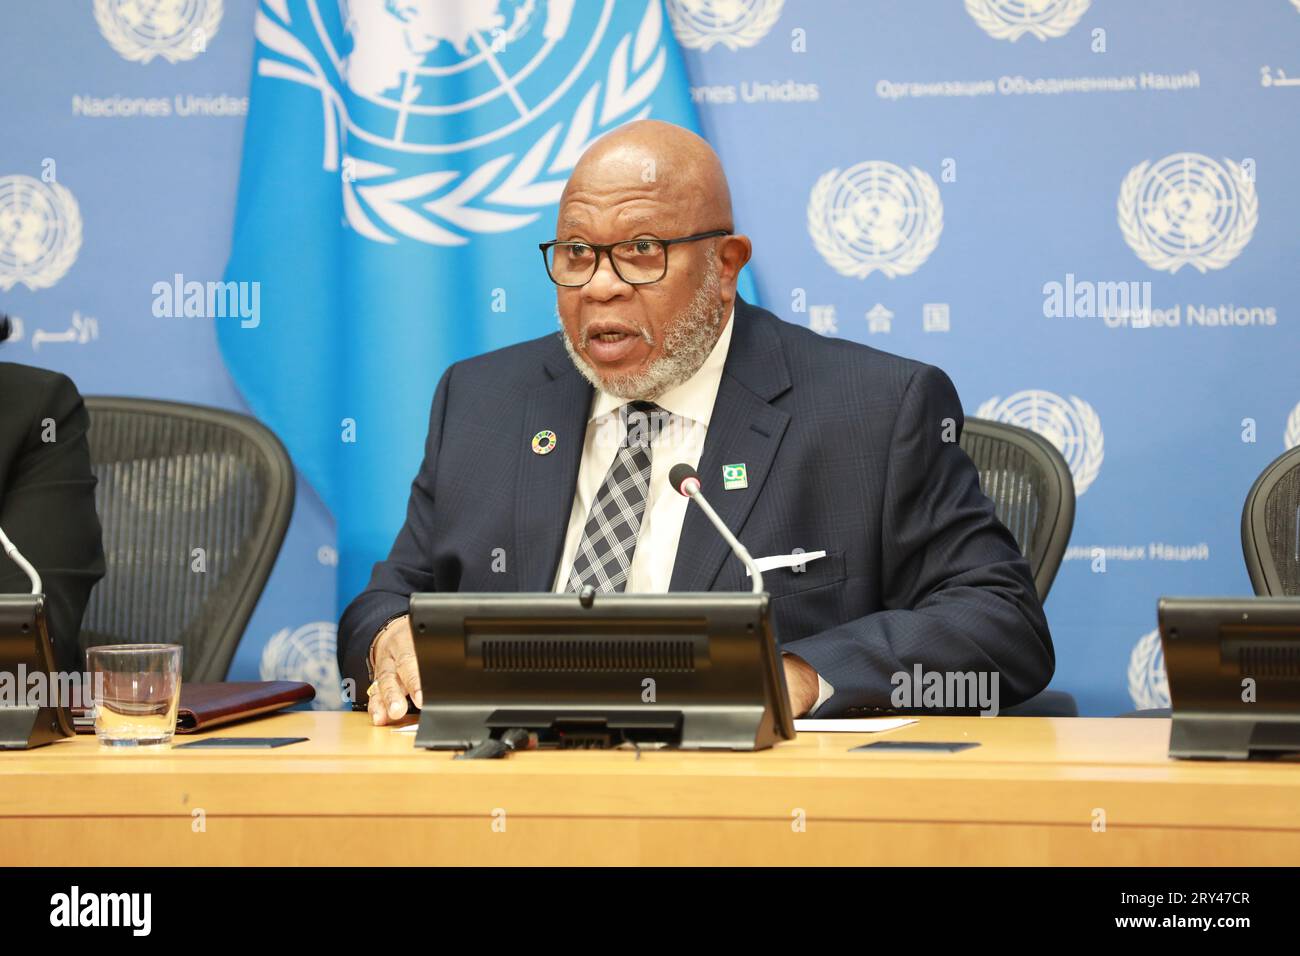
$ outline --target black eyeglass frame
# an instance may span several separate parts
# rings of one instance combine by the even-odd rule
[[[606,254],[615,273],[621,281],[631,285],[652,284],[661,280],[666,276],[668,269],[668,247],[677,244],[727,236],[733,234],[731,230],[714,230],[685,237],[665,239],[654,236],[642,236],[607,244],[598,244],[573,240],[554,240],[538,244],[548,276],[555,285],[566,288],[581,288],[591,281],[599,271],[601,254]],[[664,247],[664,268],[660,276],[653,280],[632,281],[623,276],[612,253],[612,249],[617,246],[640,241],[654,241]],[[558,245],[582,245],[593,249],[595,253],[594,264],[590,276],[583,283],[573,284],[559,282],[551,272],[548,254],[549,250]]]

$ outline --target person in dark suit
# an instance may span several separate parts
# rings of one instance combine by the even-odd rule
[[[958,444],[964,417],[954,386],[940,369],[787,323],[736,295],[737,276],[751,255],[750,239],[734,233],[729,190],[717,156],[703,139],[670,124],[643,120],[621,127],[593,144],[578,162],[560,201],[556,243],[546,245],[546,267],[556,286],[560,332],[456,363],[443,373],[433,400],[424,460],[412,487],[406,520],[389,554],[341,617],[338,651],[342,674],[363,688],[375,724],[399,718],[422,700],[407,612],[409,594],[425,591],[629,591],[748,591],[746,571],[700,510],[670,488],[666,473],[679,460],[698,467],[704,494],[753,556],[788,556],[764,576],[794,712],[822,717],[889,711],[899,673],[995,674],[1002,708],[1023,701],[1045,687],[1055,667],[1050,633],[1026,562],[980,487],[976,468]]]
[[[47,619],[58,668],[65,673],[84,671],[77,638],[92,589],[105,573],[100,526],[94,502],[95,479],[91,471],[87,434],[90,420],[75,384],[62,374],[17,364],[0,363],[0,527],[41,576],[47,603]],[[0,593],[21,593],[29,590],[29,578],[6,554],[0,553]],[[10,335],[9,321],[0,315],[0,342]]]

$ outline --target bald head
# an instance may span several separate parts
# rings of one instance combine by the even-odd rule
[[[564,211],[567,201],[596,202],[642,198],[661,204],[669,215],[676,215],[682,221],[675,223],[694,232],[734,228],[729,186],[719,158],[708,142],[690,130],[659,120],[641,120],[623,125],[600,138],[580,157],[561,197],[558,236],[565,233]]]
[[[554,256],[564,256],[574,273],[594,268],[584,285],[557,285],[557,310],[570,356],[581,373],[598,388],[628,399],[654,399],[694,375],[715,346],[734,303],[737,275],[750,256],[750,241],[734,231],[729,187],[719,159],[707,142],[691,131],[658,120],[643,120],[624,125],[597,140],[581,155],[562,194],[558,214]],[[606,253],[598,248],[617,245],[619,269],[613,248]],[[665,244],[642,240],[686,240]]]

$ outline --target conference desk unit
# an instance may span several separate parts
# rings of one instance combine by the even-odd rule
[[[364,713],[297,712],[213,731],[212,736],[306,736],[310,741],[274,750],[106,750],[87,736],[31,751],[0,753],[0,865],[801,865],[1283,865],[1300,863],[1300,762],[1187,762],[1168,759],[1168,719],[926,718],[886,733],[801,733],[796,740],[756,753],[609,750],[523,752],[498,760],[453,760],[454,753],[415,750],[412,735],[372,726]],[[956,752],[850,752],[873,740],[966,741],[980,746]]]

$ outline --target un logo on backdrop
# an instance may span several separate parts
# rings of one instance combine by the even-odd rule
[[[1127,676],[1129,694],[1135,707],[1139,709],[1166,708],[1171,707],[1171,701],[1162,647],[1158,630],[1152,630],[1139,639],[1131,652]]]
[[[865,161],[842,171],[834,168],[819,178],[811,191],[807,211],[808,230],[815,247],[829,265],[845,276],[863,278],[878,270],[890,278],[914,272],[936,248],[943,228],[943,206],[933,178],[915,166],[908,171],[885,161]]]
[[[1022,390],[1004,399],[994,396],[979,406],[975,417],[1014,425],[1032,430],[1050,441],[1063,456],[1071,473],[1077,496],[1082,496],[1097,477],[1104,457],[1104,437],[1098,415],[1089,403],[1073,395],[1067,399],[1045,390]]]
[[[146,64],[158,55],[172,63],[193,58],[206,47],[206,43],[217,32],[223,12],[222,0],[94,0],[94,14],[102,34],[117,53],[128,60]]]
[[[1297,404],[1288,417],[1285,428],[1284,437],[1284,448],[1288,450],[1300,446],[1300,404]]]
[[[979,27],[995,39],[1006,39],[1014,42],[1027,33],[1041,40],[1063,36],[1072,28],[1089,8],[1091,0],[965,0],[966,10]]]
[[[667,9],[674,32],[682,46],[706,51],[719,44],[733,51],[743,47],[752,47],[769,32],[781,14],[784,0],[667,0]]]
[[[507,232],[528,225],[560,197],[567,174],[590,142],[615,125],[649,115],[648,101],[664,75],[666,60],[659,1],[648,0],[637,30],[620,38],[607,62],[595,62],[613,12],[614,0],[577,4],[572,0],[489,0],[451,5],[443,0],[340,0],[341,23],[321,14],[317,0],[306,0],[307,17],[292,14],[287,0],[262,0],[255,23],[260,46],[279,56],[259,58],[259,73],[317,89],[327,117],[322,165],[327,172],[342,171],[346,222],[362,237],[388,244],[404,237],[435,245],[465,245],[474,234]],[[473,153],[468,168],[435,169],[435,158]],[[576,108],[556,117],[555,105],[573,89],[585,90]]]
[[[0,176],[0,290],[8,291],[19,282],[34,290],[51,287],[66,273],[76,259],[82,240],[82,222],[78,204],[70,191],[58,183],[47,183],[25,175]]]
[[[1153,164],[1145,161],[1132,168],[1123,182],[1118,201],[1118,222],[1125,241],[1149,267],[1174,274],[1186,264],[1202,272],[1223,268],[1235,259],[1250,241],[1258,220],[1258,202],[1255,188],[1238,163],[1226,158],[1223,165],[1202,154],[1186,152],[1164,157]]]
[[[309,683],[317,690],[311,707],[318,710],[338,710],[344,705],[340,674],[337,663],[337,626],[331,622],[313,622],[292,630],[286,628],[279,631],[271,638],[263,649],[259,669],[260,679],[264,681],[293,681]]]

